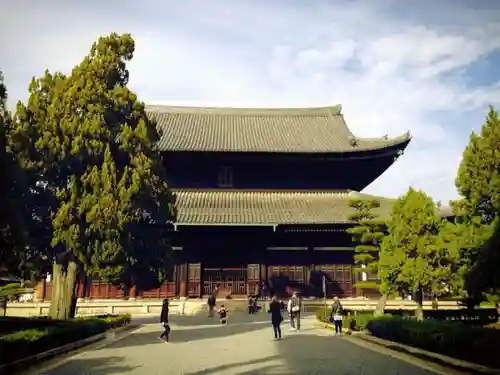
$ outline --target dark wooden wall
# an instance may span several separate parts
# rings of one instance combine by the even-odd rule
[[[361,191],[378,177],[389,167],[393,164],[398,149],[389,148],[382,151],[329,155],[281,154],[229,153],[186,152],[178,153],[164,153],[164,158],[169,184],[172,188],[217,188],[219,168],[223,166],[231,167],[233,178],[232,188],[239,189],[350,189]]]
[[[258,293],[260,282],[265,282],[274,293],[285,296],[296,290],[300,291],[303,295],[322,296],[322,277],[326,278],[328,296],[338,295],[344,297],[356,295],[356,291],[353,286],[356,280],[353,270],[353,251],[347,249],[353,246],[343,226],[332,226],[329,231],[324,229],[314,232],[314,228],[278,227],[275,231],[268,227],[180,227],[170,237],[175,250],[176,265],[174,274],[169,276],[169,280],[158,288],[150,290],[141,290],[134,288],[124,290],[97,280],[85,284],[81,281],[77,289],[77,295],[82,298],[104,299],[109,298],[161,298],[179,296],[201,297],[210,293],[217,285],[233,295],[244,295]],[[44,285],[43,298],[50,299],[50,284]],[[295,250],[276,249],[276,247],[291,247]]]
[[[328,295],[352,296],[354,292],[353,253],[349,235],[342,228],[337,230],[313,232],[279,228],[274,232],[272,228],[258,227],[232,227],[221,228],[182,227],[173,236],[176,247],[182,248],[177,257],[187,270],[180,283],[186,283],[186,288],[181,291],[192,298],[208,294],[218,285],[224,289],[230,289],[232,295],[244,295],[256,292],[258,283],[264,281],[273,292],[281,295],[288,294],[293,290],[298,290],[305,295],[317,296],[321,295],[322,276],[326,276]]]

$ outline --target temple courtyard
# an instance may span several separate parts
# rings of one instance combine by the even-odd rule
[[[382,374],[426,375],[444,373],[437,365],[430,365],[416,359],[405,358],[403,354],[398,354],[366,345],[354,338],[334,337],[330,331],[318,326],[313,316],[302,317],[302,332],[289,332],[287,320],[283,325],[283,340],[274,342],[268,314],[249,315],[234,313],[227,326],[220,326],[216,320],[205,317],[171,316],[172,331],[170,343],[163,343],[158,337],[162,329],[156,318],[137,318],[134,323],[143,325],[122,338],[106,346],[102,343],[72,356],[37,369],[34,373],[50,375],[70,375],[85,374],[102,375],[123,374],[148,375],[163,374],[174,375],[219,374],[243,375],[250,374],[334,374],[338,375],[357,374],[369,375]]]

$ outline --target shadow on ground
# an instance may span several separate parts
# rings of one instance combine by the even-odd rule
[[[121,374],[129,372],[139,367],[140,366],[134,366],[124,365],[124,357],[108,357],[104,358],[81,359],[75,358],[63,364],[56,369],[57,375],[70,375],[81,374],[83,369],[91,369],[91,375],[104,375]],[[50,375],[52,371],[42,373],[45,375]]]
[[[335,337],[325,331],[308,328],[309,324],[304,324],[304,330],[299,333],[287,333],[287,324],[283,324],[284,338],[280,341],[272,342],[273,333],[267,313],[259,317],[235,316],[228,326],[220,326],[215,319],[212,325],[207,325],[208,318],[200,319],[194,317],[176,317],[171,323],[179,326],[177,318],[185,324],[181,330],[173,328],[169,346],[187,342],[221,338],[260,330],[265,334],[249,335],[251,339],[267,340],[265,347],[269,347],[269,353],[257,352],[246,360],[236,361],[230,357],[221,360],[224,364],[193,372],[184,372],[185,375],[218,374],[244,375],[259,374],[298,374],[303,375],[312,374],[319,375],[323,374],[350,375],[356,374],[371,375],[401,375],[433,375],[433,373],[411,365],[403,361],[361,347],[344,338]],[[100,359],[75,359],[57,369],[57,375],[82,373],[77,369],[87,368],[92,375],[108,375],[132,372],[141,366],[126,366],[127,359],[119,357],[109,357]],[[113,344],[107,348],[130,348],[134,350],[151,345],[165,345],[159,339],[160,327],[146,326],[142,331],[135,333],[130,337]],[[245,337],[241,337],[241,351],[245,351]],[[195,351],[190,354],[194,362],[199,354]],[[207,345],[217,344],[217,341],[211,342],[207,341]],[[186,356],[185,361],[191,360]],[[268,337],[264,332],[268,332]]]
[[[218,324],[213,325],[188,329],[176,330],[173,328],[170,335],[169,343],[173,345],[177,343],[181,343],[193,341],[198,341],[217,338],[226,337],[234,335],[242,334],[258,330],[271,324],[267,322],[255,322],[247,324],[243,323],[235,324],[229,324],[225,326]],[[121,340],[108,347],[111,348],[119,348],[145,345],[158,343],[160,345],[164,345],[159,339],[159,335],[161,332],[161,328],[153,331],[147,331],[135,333],[133,340]]]
[[[235,375],[296,374],[304,375],[317,374],[353,375],[357,374],[370,375],[402,375],[435,375],[435,373],[413,366],[403,361],[362,348],[342,338],[327,336],[319,336],[302,332],[298,334],[291,334],[276,342],[277,354],[270,353],[269,357],[264,357],[258,360],[247,361],[219,366],[196,372],[185,373],[185,375],[217,374],[223,372],[231,373]]]
[[[170,323],[180,326],[188,326],[205,325],[209,324],[218,325],[220,324],[217,316],[211,318],[205,313],[194,316],[188,316],[172,315],[169,317]],[[241,312],[237,312],[235,313],[230,313],[229,318],[232,323],[261,322],[270,322],[270,314],[265,312],[260,312],[251,315]],[[159,322],[159,318],[151,317],[146,317],[143,321],[147,323],[152,323]],[[304,313],[303,318],[314,315],[314,313]],[[140,323],[140,318],[136,320]]]

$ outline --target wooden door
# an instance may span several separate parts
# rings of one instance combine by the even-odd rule
[[[190,263],[188,266],[188,297],[201,297],[201,263]]]
[[[279,296],[289,296],[294,291],[298,291],[302,292],[305,284],[305,271],[304,266],[298,265],[289,266],[277,265],[272,265],[268,267],[268,278],[272,291]]]
[[[260,264],[248,264],[247,267],[247,294],[250,295],[257,295],[259,294],[260,282]]]
[[[327,280],[326,284],[328,297],[336,296],[343,297],[351,297],[353,293],[353,280],[352,265],[336,264],[326,264],[322,265],[316,265],[316,271],[318,271],[325,276]]]

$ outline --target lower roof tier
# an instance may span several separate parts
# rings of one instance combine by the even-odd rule
[[[299,191],[253,190],[223,190],[217,189],[211,190],[177,189],[173,191],[176,197],[177,217],[176,225],[249,225],[297,225],[304,224],[309,225],[320,224],[348,224],[353,222],[348,218],[355,210],[348,205],[352,199],[377,199],[380,203],[380,207],[375,211],[383,218],[387,218],[392,208],[393,199],[346,190],[342,191],[319,191],[303,190]],[[450,216],[449,210],[445,208],[440,211],[442,217]]]
[[[333,224],[350,223],[349,216],[354,210],[348,206],[351,199],[375,198],[382,204],[377,213],[386,218],[391,209],[392,201],[386,198],[372,196],[352,191],[310,191],[240,190],[175,190],[177,211],[177,224],[182,225],[269,225],[292,224]]]

